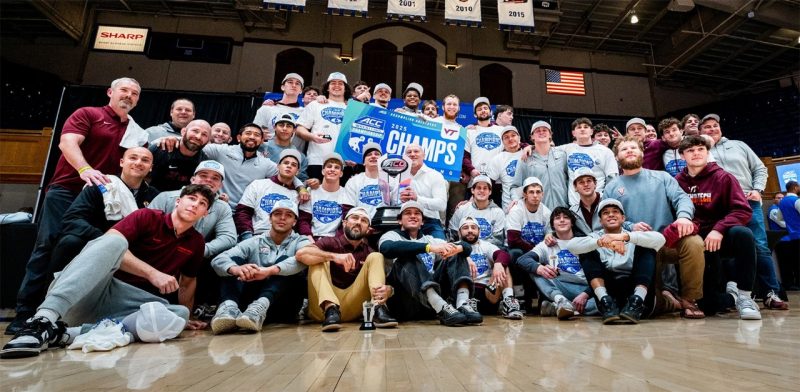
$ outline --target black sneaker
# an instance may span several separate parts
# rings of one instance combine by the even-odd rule
[[[325,318],[322,324],[322,332],[333,332],[338,331],[341,327],[341,314],[338,305],[330,305],[325,311]]]
[[[644,302],[642,298],[636,295],[631,295],[622,311],[620,312],[619,316],[629,322],[637,325],[644,311]]]
[[[22,330],[27,320],[33,317],[35,313],[29,312],[19,312],[7,327],[5,331],[5,335],[14,335],[21,330]]]
[[[376,327],[381,328],[392,328],[397,326],[398,324],[397,320],[392,317],[389,313],[388,308],[382,304],[374,307],[374,311],[373,322]]]
[[[18,358],[39,356],[40,352],[45,350],[51,345],[56,345],[61,342],[61,338],[66,329],[66,324],[59,322],[55,325],[43,317],[39,317],[26,321],[21,330],[15,334],[14,338],[4,345],[2,350],[0,350],[0,358]]]
[[[610,295],[606,295],[598,301],[598,307],[601,313],[602,318],[604,324],[612,324],[620,319],[619,310],[614,299],[609,296]]]
[[[457,310],[450,304],[446,304],[442,309],[437,315],[441,324],[448,326],[459,326],[465,324],[467,321],[467,317],[462,313]]]
[[[481,324],[483,321],[482,315],[477,311],[477,300],[471,298],[457,310],[466,317],[466,324]]]

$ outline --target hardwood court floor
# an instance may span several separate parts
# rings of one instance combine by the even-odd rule
[[[183,334],[180,339],[161,344],[136,344],[106,353],[88,353],[53,348],[34,359],[0,360],[0,391],[108,391],[129,389],[167,391],[331,391],[488,391],[600,391],[798,391],[800,382],[800,293],[791,293],[791,304],[795,309],[788,311],[763,311],[763,321],[741,321],[734,313],[700,320],[683,320],[673,315],[631,326],[603,326],[597,318],[560,322],[552,318],[529,316],[521,322],[491,317],[480,327],[447,328],[432,322],[404,323],[396,330],[378,330],[369,334],[358,331],[358,324],[348,324],[340,333],[322,334],[316,324],[302,326],[270,325],[260,334],[213,336],[207,331]],[[2,345],[10,339],[3,336]]]

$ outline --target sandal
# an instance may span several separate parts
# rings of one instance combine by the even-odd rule
[[[682,308],[681,313],[681,317],[689,319],[702,319],[706,317],[703,311],[699,309],[699,308],[696,302],[690,302],[687,300],[681,299],[681,306]]]

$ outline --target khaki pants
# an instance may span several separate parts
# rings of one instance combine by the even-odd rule
[[[320,305],[327,301],[338,305],[340,309],[342,322],[357,320],[362,314],[362,303],[371,298],[371,288],[379,287],[385,284],[384,260],[383,255],[377,252],[373,252],[367,257],[354,282],[348,287],[343,289],[335,286],[331,281],[330,261],[310,266],[308,276],[309,314],[312,319],[320,322],[325,318]]]
[[[691,235],[681,238],[675,248],[662,247],[657,255],[656,283],[655,287],[660,290],[663,286],[661,279],[661,272],[663,264],[678,264],[679,268],[681,291],[681,297],[688,301],[693,302],[703,297],[703,277],[705,270],[705,263],[704,252],[705,246],[702,238],[698,235]]]

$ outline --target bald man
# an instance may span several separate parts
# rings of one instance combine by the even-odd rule
[[[212,125],[211,130],[211,138],[210,142],[214,144],[229,144],[232,140],[232,133],[231,129],[229,125],[223,122],[219,122]]]
[[[153,141],[149,148],[154,157],[151,181],[151,185],[162,191],[177,190],[184,186],[189,184],[196,168],[200,162],[207,159],[202,150],[209,142],[211,135],[211,126],[207,121],[198,119],[190,122],[181,130],[181,139],[177,149],[170,151],[163,149],[159,146],[160,139]]]

